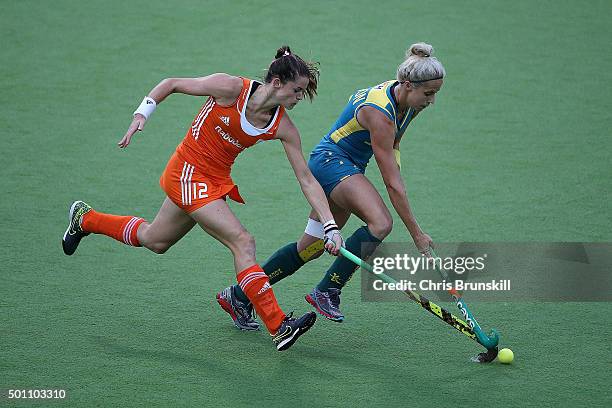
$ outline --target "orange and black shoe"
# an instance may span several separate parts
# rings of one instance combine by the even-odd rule
[[[85,232],[81,229],[82,216],[93,209],[83,201],[74,201],[70,208],[68,220],[70,221],[62,239],[62,244],[63,250],[66,255],[72,255],[76,250],[82,238],[90,234]]]
[[[309,312],[298,318],[292,318],[292,312],[286,316],[277,332],[271,336],[274,343],[278,351],[284,351],[293,345],[297,339],[312,327],[316,320],[316,314],[313,312]]]

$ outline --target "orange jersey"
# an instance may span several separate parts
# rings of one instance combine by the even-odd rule
[[[242,78],[243,86],[239,96],[232,106],[221,106],[210,96],[194,120],[185,137],[169,161],[159,183],[167,195],[177,206],[190,213],[215,200],[229,196],[232,200],[242,203],[244,202],[230,175],[231,167],[238,155],[245,149],[260,141],[274,139],[285,109],[279,106],[269,124],[263,129],[256,128],[248,122],[245,115],[247,102],[256,81]]]
[[[234,104],[230,106],[220,106],[213,97],[209,97],[194,120],[184,139],[176,150],[180,157],[195,167],[197,171],[211,178],[227,181],[231,179],[230,175],[231,167],[238,155],[245,149],[252,146],[257,142],[274,139],[279,125],[284,113],[284,106],[277,107],[273,117],[269,124],[263,129],[257,128],[248,122],[246,115],[246,105],[253,88],[255,81],[242,77],[243,84],[241,92]]]
[[[218,179],[212,178],[200,172],[190,163],[179,157],[178,152],[174,152],[167,165],[160,179],[160,185],[170,199],[180,208],[189,213],[198,209],[213,201],[220,199],[224,199],[228,196],[233,200],[240,203],[244,203],[243,199],[240,195],[238,188],[231,180],[227,181],[222,181]]]

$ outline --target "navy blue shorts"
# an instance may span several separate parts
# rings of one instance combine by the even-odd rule
[[[313,175],[321,185],[326,195],[329,197],[333,189],[343,180],[355,174],[364,174],[365,170],[356,165],[347,155],[336,150],[319,150],[311,153],[308,165]]]

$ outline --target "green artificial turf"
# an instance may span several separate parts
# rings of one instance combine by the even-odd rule
[[[288,43],[297,54],[321,62],[320,92],[313,104],[301,103],[290,115],[302,134],[305,155],[326,133],[354,90],[392,79],[408,45],[419,40],[433,44],[448,73],[435,105],[411,124],[402,142],[403,172],[413,209],[423,229],[439,242],[461,241],[514,242],[539,241],[611,242],[610,105],[612,73],[610,1],[549,1],[325,2],[127,1],[3,1],[0,17],[1,54],[0,97],[1,172],[0,389],[66,389],[67,399],[53,403],[0,399],[0,406],[275,406],[573,406],[611,406],[611,303],[469,302],[482,325],[499,329],[503,344],[516,352],[513,365],[475,365],[467,359],[481,350],[473,343],[411,303],[362,303],[358,276],[343,290],[342,309],[348,319],[341,325],[322,319],[289,351],[277,354],[267,334],[238,332],[215,302],[215,292],[235,281],[231,256],[225,248],[197,228],[163,256],[125,246],[102,236],[87,237],[73,257],[63,255],[60,244],[70,203],[79,198],[106,212],[153,218],[164,197],[158,177],[204,100],[182,95],[168,97],[126,151],[116,147],[142,97],[163,78],[221,73],[260,77],[280,46]],[[309,210],[279,143],[265,143],[242,154],[232,174],[248,204],[231,206],[256,238],[260,262],[280,246],[300,236]],[[303,299],[332,260],[325,256],[274,287],[283,309],[302,313],[310,308]],[[412,243],[396,214],[395,227],[388,241]],[[389,203],[374,164],[367,173]],[[350,220],[345,236],[361,224]]]

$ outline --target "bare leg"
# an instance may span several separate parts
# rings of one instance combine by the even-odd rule
[[[392,224],[391,215],[372,183],[363,174],[357,174],[344,180],[332,190],[331,197],[339,206],[356,215],[367,223],[367,227],[358,228],[345,242],[347,250],[364,258],[369,257],[380,243],[391,231]],[[340,301],[337,297],[344,286],[351,279],[356,268],[352,262],[343,257],[337,257],[307,300],[321,313],[330,319],[336,321],[342,321],[344,317],[338,308]],[[326,296],[322,296],[325,291],[329,293],[329,303]]]
[[[368,179],[363,174],[357,174],[347,178],[341,182],[332,190],[330,200],[330,208],[339,227],[342,228],[346,223],[351,214],[357,215],[360,219],[366,223],[369,230],[378,240],[383,240],[390,232],[392,228],[392,217],[380,195]],[[298,252],[303,253],[304,250],[317,242],[320,238],[305,233],[298,242]],[[318,257],[324,252],[320,249],[307,259],[308,261]],[[311,210],[310,218],[318,220],[316,213]]]
[[[336,204],[343,209],[358,216],[362,220],[366,223],[372,235],[382,240],[391,232],[393,221],[390,213],[379,193],[365,176],[361,174],[357,174],[347,178],[338,184],[331,192],[331,197]]]
[[[190,216],[177,206],[170,199],[166,197],[153,222],[149,223],[144,222],[140,226],[137,232],[137,236],[141,245],[156,253],[161,254],[165,252],[188,232],[193,228],[195,222]]]
[[[365,222],[368,226],[359,228],[345,239],[346,249],[352,253],[357,254],[365,259],[370,256],[383,239],[390,233],[392,226],[392,218],[380,195],[365,176],[361,174],[356,174],[342,181],[331,191],[331,197],[337,205],[345,210],[355,214]],[[356,268],[352,262],[343,257],[337,257],[312,293],[306,299],[322,314],[333,321],[342,321],[344,317],[339,309],[339,297],[340,291],[351,278]]]
[[[283,324],[292,325],[298,325],[304,333],[314,322],[316,316],[308,314],[298,320],[285,320],[285,315],[279,306],[266,274],[260,266],[256,264],[255,251],[255,241],[251,234],[245,229],[224,200],[216,200],[190,214],[193,219],[208,233],[230,249],[234,257],[234,264],[239,285],[244,292],[271,334],[278,334],[279,330]],[[283,350],[291,345],[300,334],[299,330],[292,335],[290,329],[273,338],[278,350]],[[223,299],[219,302],[223,305]]]
[[[224,200],[216,200],[193,212],[190,215],[205,231],[230,249],[234,257],[234,266],[237,273],[255,264],[256,263],[255,250],[255,239],[243,226]]]

